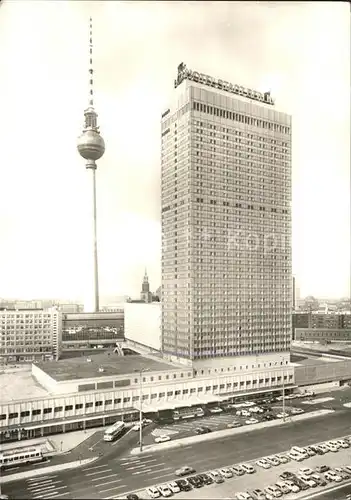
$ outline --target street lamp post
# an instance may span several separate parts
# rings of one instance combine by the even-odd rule
[[[145,369],[141,369],[140,371],[139,369],[139,438],[140,452],[144,451],[143,450],[143,407],[142,409],[143,401],[142,378],[144,373],[149,370]]]

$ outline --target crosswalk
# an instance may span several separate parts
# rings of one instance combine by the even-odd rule
[[[43,498],[45,499],[64,498],[71,493],[67,490],[67,486],[63,484],[62,480],[58,479],[58,476],[40,476],[42,477],[27,479],[27,489],[30,494],[31,498],[35,499],[39,499]]]
[[[118,491],[125,489],[126,485],[124,484],[123,479],[116,474],[108,464],[102,465],[93,466],[83,469],[84,474],[87,480],[87,484],[91,484],[92,487],[99,497],[103,498],[107,495],[111,495],[114,491],[116,496],[117,493],[118,495]]]

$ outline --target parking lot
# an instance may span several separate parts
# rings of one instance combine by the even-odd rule
[[[156,437],[168,435],[171,439],[178,439],[196,435],[196,429],[200,427],[207,427],[212,431],[217,431],[225,429],[234,421],[239,422],[243,426],[250,425],[245,423],[249,418],[253,418],[260,422],[264,419],[264,413],[254,413],[244,416],[239,416],[235,414],[238,409],[231,409],[221,413],[213,415],[197,418],[185,420],[181,420],[172,424],[164,425],[160,425],[154,429],[150,435],[144,437],[143,441],[145,445],[153,444]],[[280,401],[271,406],[268,413],[275,417],[282,412],[282,407]],[[288,419],[292,409],[297,407],[297,405],[293,405],[293,401],[290,401],[290,406],[286,405],[285,410],[287,414],[286,419]],[[311,408],[302,407],[303,412],[312,411],[316,409],[315,407]],[[241,408],[247,410],[249,408]]]
[[[315,467],[325,465],[331,468],[340,467],[347,465],[351,467],[351,447],[345,449],[341,448],[336,452],[329,452],[324,455],[317,455],[308,458],[300,462],[292,461],[286,464],[281,464],[267,469],[263,469],[254,462],[249,462],[255,469],[255,473],[250,475],[236,476],[224,480],[223,484],[218,484],[214,483],[200,488],[194,488],[187,492],[181,492],[174,495],[179,499],[205,499],[222,498],[235,499],[237,494],[241,492],[253,491],[255,489],[263,489],[280,481],[279,475],[286,471],[294,473],[299,473],[301,468],[310,468],[315,472]],[[307,490],[296,493],[289,493],[280,496],[286,500],[296,500],[309,494],[314,494],[327,488],[331,488],[339,486],[340,484],[351,485],[351,472],[349,477],[345,477],[341,483],[331,481],[327,481],[327,485],[314,487]],[[139,498],[151,498],[144,490],[136,492]],[[318,475],[323,478],[324,474],[322,473]],[[235,464],[228,464],[229,468]],[[206,472],[198,470],[197,473]]]

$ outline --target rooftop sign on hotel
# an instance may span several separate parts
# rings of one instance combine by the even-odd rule
[[[270,105],[274,105],[274,101],[269,92],[263,93],[234,84],[218,79],[218,80],[210,76],[194,71],[188,69],[184,63],[178,65],[178,76],[174,83],[174,87],[176,88],[186,79],[206,85],[210,87],[226,91],[235,94],[243,96],[256,101],[263,102]]]

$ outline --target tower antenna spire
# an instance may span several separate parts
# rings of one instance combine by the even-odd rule
[[[89,24],[89,106],[93,107],[94,105],[94,97],[93,78],[94,74],[93,67],[93,30],[92,17],[90,17]]]

